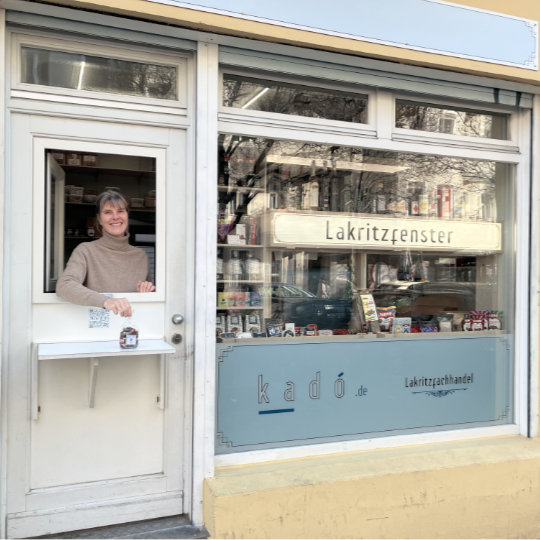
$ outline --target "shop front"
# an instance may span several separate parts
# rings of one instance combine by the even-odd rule
[[[540,463],[537,418],[537,197],[535,159],[537,88],[537,7],[496,16],[514,33],[516,49],[533,48],[527,60],[482,57],[480,53],[428,51],[422,42],[406,47],[328,34],[318,47],[310,41],[322,35],[293,25],[290,38],[279,38],[279,23],[268,24],[264,11],[236,18],[211,5],[189,6],[173,2],[142,2],[135,7],[65,1],[63,6],[14,0],[0,3],[4,16],[5,78],[2,407],[2,535],[23,538],[183,514],[214,537],[463,537],[532,536],[540,530],[535,469]],[[127,297],[135,310],[129,321],[101,307],[70,304],[56,294],[57,282],[77,245],[97,239],[95,200],[104,189],[122,193],[129,202],[129,243],[147,253],[154,293],[114,293],[113,297]],[[462,24],[491,12],[452,6]],[[138,340],[133,348],[119,342],[135,328]]]

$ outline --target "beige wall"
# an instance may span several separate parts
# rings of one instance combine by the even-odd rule
[[[487,440],[438,444],[354,453],[219,469],[215,477],[206,481],[204,501],[206,526],[214,538],[540,538],[540,442],[519,437]]]
[[[494,64],[410,50],[320,34],[251,21],[174,6],[160,4],[143,0],[44,0],[51,3],[100,11],[140,17],[155,21],[206,31],[275,42],[298,45],[306,47],[382,59],[389,59],[415,65],[420,65],[507,79],[540,85],[540,72],[526,69],[502,66]],[[540,21],[540,2],[536,0],[456,0],[456,3],[534,20]]]

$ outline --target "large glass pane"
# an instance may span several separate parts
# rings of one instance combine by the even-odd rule
[[[21,81],[25,83],[81,90],[103,92],[172,100],[177,99],[177,67],[129,61],[81,54],[39,49],[27,47],[22,47],[22,68]]]
[[[290,84],[261,79],[235,75],[225,74],[223,89],[223,106],[243,109],[278,113],[315,118],[323,118],[348,122],[367,123],[367,96],[350,92],[326,89],[296,84]]]
[[[511,222],[512,218],[513,185],[509,168],[496,162],[275,140],[221,136],[220,153],[218,236],[218,332],[233,337],[252,335],[315,334],[330,336],[383,332],[432,333],[499,330],[512,331],[512,291],[500,284],[513,282]],[[369,299],[372,313],[361,304]]]
[[[396,127],[408,129],[464,136],[508,140],[508,129],[509,115],[464,108],[458,108],[401,100],[396,100]]]

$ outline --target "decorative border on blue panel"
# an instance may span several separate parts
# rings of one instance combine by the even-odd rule
[[[440,0],[334,0],[330,2],[318,2],[315,10],[307,1],[274,0],[270,2],[256,2],[248,0],[198,0],[191,2],[176,0],[147,0],[155,2],[293,28],[385,45],[535,70],[538,70],[538,21],[516,17],[500,13],[454,4]]]
[[[252,341],[216,344],[217,385],[216,416],[216,451],[221,454],[248,450],[431,431],[504,424],[512,421],[512,359],[513,339],[511,335],[500,334],[462,335],[452,337],[379,339],[361,338],[354,340],[304,341],[300,340]]]

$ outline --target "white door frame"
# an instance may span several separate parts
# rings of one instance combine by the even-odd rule
[[[193,269],[194,245],[193,239],[194,193],[190,182],[192,162],[189,158],[190,136],[187,130],[73,120],[17,113],[12,116],[12,182],[6,202],[6,221],[10,230],[10,244],[6,253],[7,278],[13,293],[4,303],[10,324],[5,330],[7,358],[10,363],[7,399],[7,428],[9,445],[7,449],[8,488],[7,507],[9,537],[32,536],[73,528],[73,511],[77,512],[77,529],[114,523],[116,513],[122,521],[176,514],[191,507],[192,389],[193,349]],[[130,145],[144,149],[155,148],[166,155],[167,194],[161,198],[167,206],[167,224],[162,229],[162,243],[167,235],[167,293],[164,303],[157,294],[155,299],[162,308],[162,332],[167,339],[176,330],[184,335],[184,355],[168,362],[168,410],[180,411],[165,424],[165,438],[175,439],[176,456],[169,451],[164,454],[164,467],[173,469],[172,478],[179,475],[183,478],[184,506],[180,504],[182,496],[174,481],[156,477],[141,478],[135,491],[128,486],[134,482],[117,479],[61,488],[30,491],[29,468],[32,423],[28,413],[30,352],[33,336],[32,314],[36,307],[43,308],[41,301],[35,303],[29,286],[36,256],[40,257],[30,241],[34,209],[32,203],[32,179],[44,175],[41,166],[36,171],[31,159],[16,161],[18,155],[27,154],[36,141],[48,136],[53,140],[65,138],[66,144],[93,144],[94,151],[108,139],[112,153],[122,154]],[[173,326],[170,316],[181,310],[186,320],[181,329]],[[58,316],[67,306],[54,298],[49,306]],[[156,301],[137,305],[140,311],[151,310]],[[74,503],[68,511],[59,509],[66,504],[66,492]],[[174,201],[182,201],[186,212],[179,212]],[[100,498],[108,498],[107,503],[99,502]],[[179,461],[177,456],[180,451],[184,457]]]

